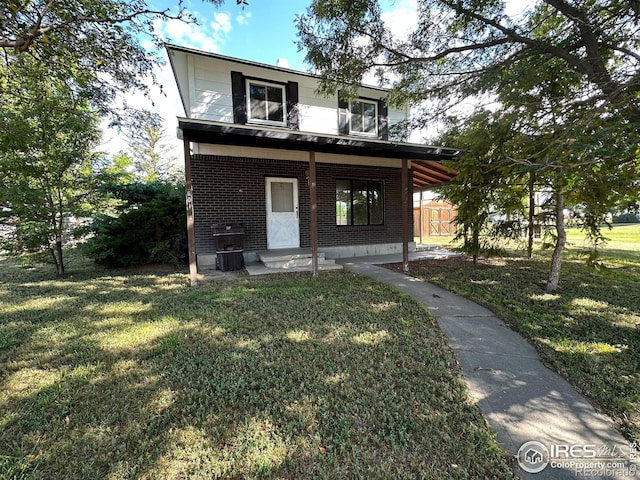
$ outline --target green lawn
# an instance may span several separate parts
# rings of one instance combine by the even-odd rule
[[[613,228],[603,227],[602,232],[608,240],[605,248],[626,251],[636,251],[640,250],[640,224],[615,224]],[[567,234],[569,247],[589,249],[589,245],[583,232],[577,228],[573,227],[567,229]],[[431,236],[423,237],[423,244],[428,245],[439,245],[454,248],[460,245],[460,242],[453,242],[454,235],[447,236]],[[415,236],[414,241],[420,243],[420,238]],[[523,239],[522,245],[525,245],[526,239]],[[536,243],[540,244],[540,239],[536,239]],[[512,243],[511,247],[515,246]]]
[[[620,254],[626,255],[628,253],[635,254],[640,252],[640,224],[628,224],[626,225],[615,225],[610,229],[606,227],[602,229],[602,233],[608,240],[603,249],[604,252]],[[589,245],[585,237],[584,233],[577,228],[569,228],[567,231],[567,239],[570,249],[589,249]]]
[[[560,288],[556,294],[545,294],[544,288],[550,265],[550,252],[538,252],[532,260],[516,256],[485,260],[475,267],[470,261],[434,261],[412,264],[412,274],[433,282],[443,287],[472,299],[490,308],[516,330],[531,340],[547,364],[564,376],[617,422],[623,432],[630,437],[640,438],[640,225],[615,227],[605,233],[611,240],[606,248],[602,249],[601,266],[597,269],[587,267],[582,249],[587,247],[579,230],[569,230],[569,248],[564,257]]]
[[[347,273],[325,274],[315,281],[303,275],[215,282],[190,289],[185,275],[114,272],[84,270],[64,279],[51,279],[48,269],[22,267],[7,258],[0,260],[0,478],[85,479],[164,478],[310,478],[514,478],[502,451],[498,448],[476,406],[472,404],[453,355],[431,316],[411,299],[386,286]]]

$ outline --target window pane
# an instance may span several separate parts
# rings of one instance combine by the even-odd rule
[[[375,117],[376,113],[376,108],[375,104],[371,103],[363,103],[363,114],[366,116],[371,117]]]
[[[352,114],[351,117],[351,130],[357,132],[363,132],[362,117],[361,115],[356,115]]]
[[[373,117],[365,116],[364,119],[363,132],[376,134],[376,121],[375,116]]]
[[[367,197],[367,181],[353,181],[353,225],[364,225],[368,224],[367,206],[368,202]]]
[[[376,108],[375,104],[371,103],[363,103],[363,132],[376,134]]]
[[[336,183],[336,225],[351,225],[351,182],[348,180],[338,180]]]
[[[370,224],[375,225],[379,225],[383,224],[384,216],[383,183],[378,181],[369,181],[369,202]]]
[[[272,212],[294,212],[293,189],[293,184],[289,182],[271,182],[271,194]]]
[[[266,88],[263,86],[254,84],[250,84],[250,94],[252,101],[253,99],[258,100],[262,100],[262,101],[266,100]]]
[[[267,119],[266,104],[266,87],[254,84],[250,84],[250,108],[249,117],[252,119],[256,119],[263,120]]]
[[[283,114],[284,110],[283,105],[283,92],[282,88],[278,87],[273,87],[269,86],[267,89],[268,111],[268,119],[274,121],[278,121],[280,122],[284,120],[284,116]]]
[[[350,113],[350,127],[352,132],[367,133],[375,134],[376,132],[377,121],[376,114],[376,104],[372,102],[364,101],[351,102]]]

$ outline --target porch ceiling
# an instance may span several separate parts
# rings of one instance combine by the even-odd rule
[[[458,149],[407,143],[392,142],[375,139],[363,139],[350,137],[326,135],[266,127],[241,126],[228,123],[179,118],[179,129],[183,136],[194,142],[202,143],[232,145],[330,153],[346,155],[392,158],[400,160],[404,158],[411,161],[414,190],[419,190],[450,181],[458,173],[440,163],[444,160],[455,160],[463,153]]]

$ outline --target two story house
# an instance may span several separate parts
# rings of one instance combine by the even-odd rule
[[[407,119],[408,111],[390,108],[386,102],[387,90],[366,86],[360,88],[357,98],[346,99],[341,94],[325,97],[317,93],[318,77],[308,73],[203,52],[173,45],[166,46],[186,114],[178,119],[178,131],[184,142],[191,271],[214,266],[216,253],[212,225],[222,223],[243,224],[245,261],[255,260],[260,252],[287,249],[309,249],[316,268],[318,255],[333,258],[407,251],[412,248],[412,190],[451,180],[455,173],[441,165],[442,160],[455,158],[460,152],[454,149],[399,142],[389,138],[390,126]]]

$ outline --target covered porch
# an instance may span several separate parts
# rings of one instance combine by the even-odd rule
[[[341,257],[393,253],[392,247],[400,247],[404,266],[408,268],[410,244],[413,240],[412,190],[448,181],[455,176],[455,172],[443,166],[440,161],[456,158],[460,152],[454,149],[384,141],[372,139],[323,135],[247,126],[240,127],[219,122],[187,119],[179,119],[179,127],[184,143],[190,271],[192,283],[197,279],[198,265],[206,255],[207,223],[224,218],[246,222],[248,234],[247,252],[257,256],[257,252],[277,251],[281,248],[301,248],[305,250],[305,260],[315,276],[325,262]],[[269,232],[270,220],[266,211],[291,212],[288,220],[280,225],[299,224],[298,244],[277,243]],[[364,205],[354,201],[355,193],[350,193],[353,202],[352,223],[345,222],[336,212],[337,187],[347,192],[362,191],[369,202],[363,213],[356,210]],[[271,208],[281,200],[270,199],[269,194],[278,190],[269,182],[275,182],[277,188],[294,192],[295,204],[283,200],[280,206]],[[217,198],[217,202],[202,206],[206,195]],[[381,208],[373,200],[379,197],[383,203]]]

